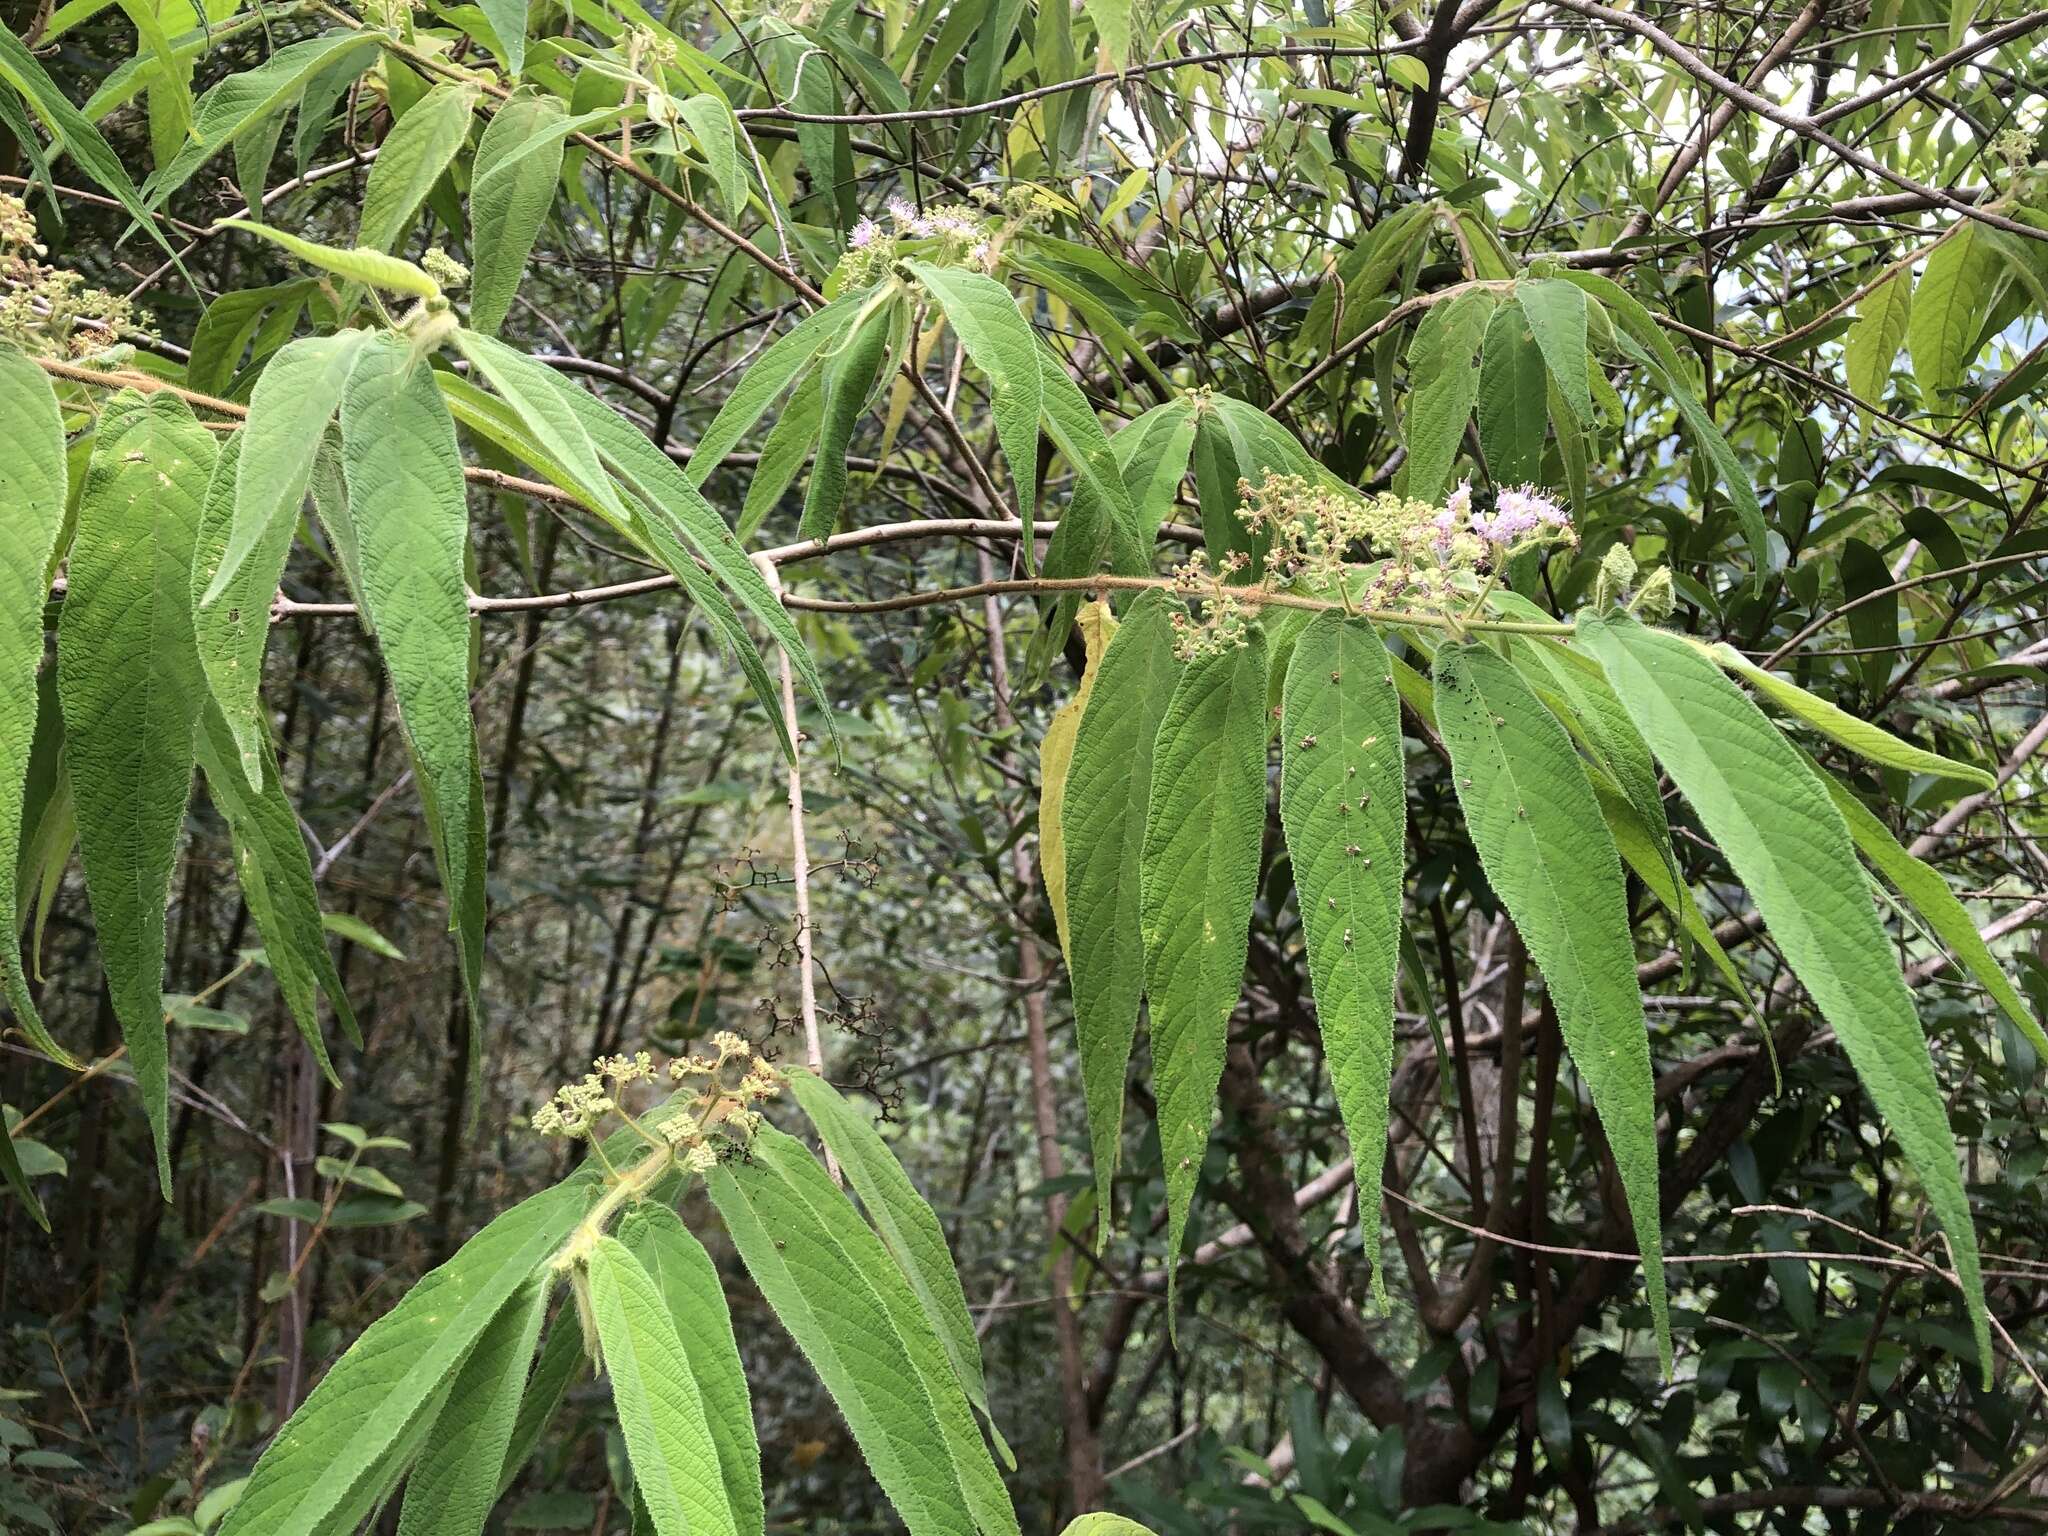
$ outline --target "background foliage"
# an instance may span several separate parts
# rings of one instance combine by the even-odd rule
[[[1295,9],[883,1],[659,14],[629,0],[376,6],[12,2],[0,43],[0,619],[15,654],[80,659],[8,699],[27,815],[5,880],[27,959],[0,1092],[47,1235],[18,1194],[3,1206],[0,1517],[11,1529],[212,1531],[274,1429],[411,1284],[513,1204],[571,1171],[527,1118],[593,1057],[686,1051],[730,1028],[800,1061],[808,1017],[850,1102],[881,1112],[890,1146],[934,1205],[979,1337],[1006,1485],[1032,1531],[1120,1508],[1160,1531],[2009,1526],[2043,1521],[2043,15],[1995,0],[1752,7],[1737,13],[1595,0]],[[1500,653],[1391,633],[1404,751],[1396,885],[1309,868],[1284,731],[1268,797],[1214,811],[1249,912],[1242,989],[1156,955],[1149,1025],[1124,1067],[1144,956],[1113,957],[1100,995],[1080,946],[1116,942],[1076,880],[1064,936],[1039,796],[1098,624],[1071,624],[1097,569],[1264,571],[1272,532],[1245,508],[1270,473],[1437,502],[1529,482],[1570,507],[1576,542],[1522,551],[1488,600],[1503,623],[1607,605],[1618,547],[1669,587],[1669,626],[1754,665],[1737,670],[1844,787],[1835,798],[1894,897],[1800,901],[1823,946],[1872,911],[1925,1030],[1983,1257],[1994,1349],[1981,1361],[1927,1169],[1767,893],[1737,864],[1783,849],[1783,805],[1760,774],[1725,805],[1660,779],[1677,747],[1594,639],[1623,703],[1604,715],[1570,666],[1501,640],[1579,733],[1577,755],[1614,771],[1573,816],[1527,835],[1562,850],[1598,823],[1628,858],[1622,899],[1644,993],[1673,1365],[1666,1372],[1625,1184],[1644,1167],[1574,1066],[1572,1009],[1523,890],[1530,855],[1460,796],[1508,707],[1462,716],[1431,701]],[[727,1284],[774,1525],[851,1531],[895,1517],[814,1375],[700,1191],[683,1202]],[[631,1528],[629,1446],[649,1432],[587,1374],[493,1518],[506,1529]],[[1328,937],[1296,889],[1398,902],[1391,1053],[1373,1076],[1332,1043]],[[1261,640],[1193,665],[1286,712],[1291,674],[1252,674],[1268,646],[1349,644],[1267,610]],[[1128,788],[1153,719],[1126,741],[1069,716],[1067,788]],[[1162,997],[1174,1027],[1219,1018],[1220,1112],[1159,1066]],[[1384,1299],[1379,1225],[1358,1208],[1354,1104],[1387,1108]],[[1163,599],[1121,609],[1126,652],[1175,670]],[[149,507],[158,564],[134,600],[116,507]],[[413,444],[394,398],[432,378],[456,433]],[[162,858],[161,904],[97,872],[145,844]],[[1199,722],[1194,791],[1256,754]],[[712,521],[771,551],[795,629]],[[606,1249],[598,1326],[628,1327],[628,1268]],[[55,388],[67,440],[25,407]]]

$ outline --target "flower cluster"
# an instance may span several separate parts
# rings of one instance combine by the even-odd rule
[[[1565,511],[1555,500],[1530,486],[1499,490],[1488,507],[1479,508],[1470,483],[1460,484],[1440,506],[1388,492],[1366,497],[1331,480],[1271,473],[1256,484],[1240,481],[1239,522],[1269,543],[1264,580],[1268,586],[1294,586],[1368,608],[1444,609],[1471,604],[1483,578],[1494,576],[1514,555],[1550,544],[1576,545],[1577,536]],[[1198,560],[1180,579],[1182,590],[1208,595],[1230,572],[1211,580]],[[1225,626],[1231,622],[1226,598]]]
[[[994,266],[996,251],[989,219],[981,212],[962,204],[940,205],[921,210],[905,198],[895,197],[886,204],[887,224],[864,215],[850,232],[844,268],[849,286],[866,286],[885,274],[896,258],[898,242],[913,240],[931,242],[930,248],[920,253],[938,264],[972,266],[986,271]]]
[[[1201,600],[1202,610],[1199,618],[1183,610],[1172,615],[1176,654],[1184,663],[1244,646],[1248,641],[1249,615],[1238,581],[1250,562],[1242,552],[1228,552],[1212,572],[1206,551],[1196,550],[1174,572],[1175,590],[1185,598]]]
[[[587,1139],[605,1116],[615,1113],[642,1139],[670,1153],[690,1172],[705,1172],[718,1162],[718,1149],[709,1139],[714,1130],[729,1140],[746,1141],[760,1125],[762,1117],[756,1106],[779,1092],[780,1075],[738,1035],[722,1031],[712,1038],[715,1054],[676,1059],[661,1073],[647,1051],[598,1058],[581,1080],[564,1086],[532,1116],[531,1124],[540,1135]],[[649,1128],[627,1111],[620,1099],[632,1084],[655,1081],[663,1076],[679,1085],[702,1079],[702,1088],[686,1106],[680,1106]]]
[[[0,280],[6,287],[0,298],[0,338],[32,354],[89,357],[117,345],[119,333],[133,326],[133,307],[126,298],[86,284],[80,274],[43,264],[46,249],[38,242],[35,219],[21,199],[0,193]]]

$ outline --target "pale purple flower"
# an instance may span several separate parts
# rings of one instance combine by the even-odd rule
[[[873,219],[863,216],[855,225],[849,236],[849,246],[857,250],[866,248],[883,235],[881,228]]]
[[[1473,531],[1489,544],[1499,549],[1508,548],[1547,528],[1563,527],[1568,520],[1564,511],[1556,502],[1531,487],[1503,489],[1497,496],[1492,514],[1475,514],[1472,519]]]

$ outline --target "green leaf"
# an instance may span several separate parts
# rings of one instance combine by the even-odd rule
[[[748,483],[742,510],[735,532],[741,542],[751,540],[801,472],[819,432],[822,406],[822,378],[814,369],[801,378],[763,440],[752,478]]]
[[[117,155],[94,124],[74,106],[16,34],[8,28],[0,27],[0,79],[17,91],[49,127],[54,138],[89,177],[110,194],[177,261],[176,253],[147,207]]]
[[[501,1499],[523,1470],[556,1413],[585,1357],[581,1326],[572,1304],[558,1312],[528,1383],[498,1476],[497,1497]]]
[[[465,142],[479,91],[473,83],[439,84],[404,112],[386,135],[365,184],[358,233],[358,246],[386,253],[392,250],[419,209]]]
[[[712,1197],[755,1281],[838,1405],[871,1471],[913,1536],[1010,1536],[1018,1527],[942,1345],[885,1249],[802,1145],[766,1126],[755,1135],[750,1159],[718,1166],[709,1176]]]
[[[478,0],[478,6],[487,22],[508,76],[515,81],[523,71],[529,20],[528,0]]]
[[[1280,810],[1301,910],[1318,1022],[1328,1066],[1352,1150],[1360,1198],[1358,1217],[1376,1297],[1386,1307],[1381,1267],[1379,1174],[1386,1148],[1405,848],[1405,787],[1400,708],[1384,646],[1369,622],[1324,612],[1296,640],[1282,695]]]
[[[1539,693],[1551,690],[1565,708],[1565,722],[1583,741],[1591,758],[1606,772],[1629,801],[1675,886],[1682,880],[1673,846],[1658,773],[1648,746],[1598,666],[1579,653],[1543,636],[1516,636],[1511,653]],[[1537,621],[1549,618],[1533,605],[1516,600],[1507,607]]]
[[[816,701],[836,742],[836,729],[822,674],[783,604],[720,515],[670,458],[614,411],[585,392],[561,382],[560,387],[606,465],[642,500],[641,531],[657,535],[657,549],[685,543],[789,656],[794,671]],[[782,732],[779,695],[773,707],[763,702],[780,736]],[[726,634],[736,650],[747,641],[742,633]],[[679,575],[687,557],[673,557],[673,567]]]
[[[737,125],[730,105],[721,97],[705,91],[678,102],[679,113],[710,169],[729,217],[735,221],[745,213],[748,201],[747,171],[739,146]]]
[[[1543,448],[1549,428],[1544,356],[1535,343],[1522,308],[1513,301],[1499,306],[1485,331],[1477,403],[1480,439],[1489,476],[1496,485],[1534,483],[1541,475]],[[1568,290],[1581,299],[1577,289]]]
[[[738,1536],[703,1401],[662,1293],[631,1251],[615,1238],[600,1236],[587,1258],[591,1306],[638,1495],[644,1500],[658,1536]]]
[[[1975,353],[2004,268],[1995,243],[1982,238],[1983,225],[1962,218],[1928,256],[1912,300],[1905,331],[1906,346],[1925,407],[1948,414],[1952,403],[1943,398],[1957,389]]]
[[[366,246],[343,249],[313,242],[273,227],[242,218],[225,218],[218,221],[220,225],[245,231],[274,243],[303,262],[373,288],[424,298],[440,298],[441,291],[437,282],[416,264]]]
[[[1550,991],[1566,1047],[1587,1085],[1612,1151],[1633,1220],[1659,1351],[1667,1374],[1672,1362],[1662,1260],[1654,1087],[1644,1014],[1636,973],[1621,864],[1570,738],[1506,660],[1482,644],[1455,644],[1440,649],[1435,661],[1437,715],[1469,830],[1489,882],[1507,909]]]
[[[365,1491],[396,1475],[385,1459],[434,1422],[435,1406],[480,1338],[580,1222],[594,1192],[591,1184],[573,1179],[530,1198],[495,1219],[371,1326],[327,1373],[266,1449],[218,1536],[308,1536],[352,1525],[335,1518],[338,1512],[360,1507]]]
[[[475,331],[494,335],[509,312],[528,259],[560,182],[565,140],[571,134],[613,114],[611,108],[570,117],[551,94],[522,88],[493,112],[478,142],[470,186],[471,260],[469,326]]]
[[[218,605],[255,550],[264,550],[255,587],[237,596],[259,597],[267,610],[312,475],[316,448],[338,405],[348,377],[374,332],[346,329],[332,336],[303,338],[285,345],[263,370],[253,394],[233,482],[232,523],[204,586],[195,581],[195,593],[202,608]],[[247,681],[224,702],[233,720],[242,691],[254,692]]]
[[[719,1275],[708,1253],[672,1210],[651,1200],[635,1205],[620,1225],[619,1238],[651,1277],[663,1299],[688,1360],[689,1372],[698,1388],[738,1536],[762,1536],[765,1518],[759,1449],[752,1418],[750,1394]]]
[[[1985,768],[1960,762],[1916,747],[1872,722],[1850,715],[1835,705],[1754,664],[1731,646],[1722,644],[1714,652],[1722,666],[1746,680],[1775,705],[1865,759],[1881,765],[1989,789],[1996,785],[1995,775]]]
[[[1688,885],[1684,883],[1674,862],[1668,836],[1660,842],[1630,798],[1597,765],[1589,774],[1609,831],[1623,860],[1678,923],[1684,935],[1704,952],[1745,1008],[1753,1009],[1755,1001],[1745,980],[1705,920]]]
[[[59,691],[85,877],[111,998],[157,1147],[159,1181],[166,1200],[171,1195],[167,1132],[168,1052],[161,1004],[167,899],[192,776],[193,729],[205,691],[194,640],[189,587],[195,534],[216,450],[211,436],[181,400],[166,392],[143,397],[123,392],[103,412],[80,501],[59,632]]]
[[[1432,306],[1418,325],[1408,351],[1410,378],[1406,440],[1408,451],[1406,494],[1420,501],[1435,502],[1444,492],[1479,390],[1481,345],[1497,301],[1489,291],[1466,291]]]
[[[1039,340],[1007,287],[983,273],[912,261],[905,263],[941,307],[967,353],[989,379],[996,432],[1011,471],[1024,528],[1023,548],[1026,572],[1036,570],[1031,532],[1036,508],[1037,443],[1043,397]]]
[[[64,524],[68,483],[65,432],[50,378],[34,361],[11,347],[0,347],[0,437],[9,447],[0,457],[0,993],[35,1046],[61,1065],[75,1070],[79,1063],[51,1037],[35,1007],[22,966],[21,919],[17,910],[16,873],[21,857],[29,771],[39,714],[39,676],[44,654],[44,617],[58,541]],[[41,1222],[40,1208],[25,1183],[20,1186],[25,1201]]]
[[[1142,927],[1159,1133],[1167,1189],[1169,1303],[1187,1216],[1205,1155],[1225,1053],[1228,1021],[1239,997],[1259,870],[1267,786],[1267,646],[1259,631],[1251,630],[1247,643],[1199,658],[1183,669],[1162,717],[1155,743],[1140,870]]]
[[[1921,917],[1939,941],[1987,991],[2044,1061],[2048,1059],[2048,1038],[1980,934],[1975,922],[1938,870],[1910,853],[1881,821],[1851,791],[1832,776],[1816,770],[1861,853]]]
[[[264,128],[273,115],[285,111],[306,92],[310,83],[325,73],[359,70],[379,44],[376,34],[365,31],[338,31],[279,47],[260,65],[229,77],[205,92],[195,106],[191,139],[172,162],[158,169],[144,187],[151,206],[160,206],[213,156]]]
[[[1074,469],[1077,479],[1076,501],[1084,491],[1107,513],[1109,565],[1120,574],[1143,574],[1149,571],[1157,523],[1147,528],[1133,503],[1119,461],[1095,411],[1064,368],[1040,345],[1043,430]]]
[[[450,928],[456,931],[471,1019],[470,1051],[473,1082],[480,1073],[483,1018],[478,992],[482,963],[484,886],[484,815],[478,752],[468,700],[470,625],[464,576],[468,523],[462,465],[453,424],[429,368],[415,359],[405,339],[385,332],[366,344],[344,392],[341,406],[342,456],[350,518],[359,547],[361,598],[388,671],[450,906]]]
[[[403,951],[366,922],[350,914],[329,912],[322,914],[322,926],[324,930],[348,941],[355,943],[384,958],[403,961],[406,957]]]
[[[565,397],[575,389],[545,365],[492,336],[459,328],[453,335],[453,343],[512,409],[542,451],[573,478],[573,489],[620,526],[629,519],[612,486],[575,404]]]
[[[1161,591],[1142,592],[1107,646],[1075,739],[1061,810],[1066,862],[1068,959],[1100,1217],[1098,1231],[1105,1234],[1112,1223],[1111,1185],[1119,1162],[1126,1076],[1145,979],[1139,867],[1151,787],[1154,741],[1177,679],[1171,600]]]
[[[1119,1515],[1097,1512],[1082,1515],[1073,1520],[1063,1531],[1062,1536],[1155,1536],[1148,1528]]]
[[[21,1200],[38,1227],[48,1234],[51,1229],[47,1214],[22,1164],[11,1126],[0,1127],[0,1177]]]
[[[1084,669],[1073,697],[1050,718],[1040,744],[1040,791],[1038,821],[1041,870],[1063,955],[1072,953],[1067,910],[1067,865],[1062,818],[1066,786],[1078,729],[1100,665],[1102,654],[1118,626],[1106,600],[1097,599],[1082,608],[1079,615],[1085,650]]]
[[[360,1048],[363,1040],[327,946],[312,868],[294,806],[282,786],[267,736],[260,742],[256,775],[246,778],[247,766],[233,755],[236,744],[217,708],[204,708],[195,738],[196,753],[213,801],[233,833],[237,877],[264,944],[266,957],[297,1025],[328,1077],[334,1079],[318,1024],[314,988],[325,993],[350,1040]]]
[[[1594,415],[1589,383],[1587,294],[1582,288],[1562,278],[1525,278],[1515,282],[1514,301],[1522,311],[1551,378],[1555,381],[1566,405],[1580,423],[1591,423]]]
[[[867,1116],[856,1111],[826,1081],[800,1068],[789,1068],[785,1075],[793,1094],[859,1196],[866,1211],[940,1341],[966,1398],[994,1428],[985,1385],[980,1348],[955,1265],[937,1216],[912,1183]]]
[[[213,699],[233,739],[233,759],[250,785],[260,784],[267,739],[260,699],[261,674],[270,625],[270,606],[289,551],[296,519],[276,517],[215,605],[202,607],[200,599],[218,571],[227,547],[235,511],[241,454],[250,440],[246,429],[224,437],[209,484],[195,541],[191,582],[196,640],[201,667]]]
[[[1580,632],[1653,749],[1749,891],[1780,949],[1837,1035],[1924,1187],[1948,1238],[1985,1373],[1992,1359],[1976,1241],[1941,1092],[1911,1000],[1887,937],[1873,909],[1846,824],[1796,750],[1706,656],[1677,636],[1645,628],[1626,618],[1581,620]]]
[[[497,1496],[497,1473],[512,1433],[552,1287],[552,1278],[544,1273],[527,1280],[490,1322],[465,1360],[408,1479],[398,1526],[398,1536],[479,1536]]]
[[[1617,332],[1616,341],[1621,350],[1651,372],[1672,401],[1733,502],[1755,565],[1754,579],[1760,580],[1768,566],[1770,551],[1767,527],[1751,479],[1718,427],[1678,373],[1668,369],[1630,337]]]
[[[846,458],[851,435],[872,394],[888,354],[895,315],[894,304],[882,304],[859,321],[844,341],[825,353],[822,363],[821,425],[799,528],[800,538],[826,539],[839,523],[848,477]]]
[[[686,473],[692,484],[699,488],[766,411],[811,363],[820,350],[842,339],[874,293],[871,289],[843,295],[810,315],[768,347],[742,375],[693,449]]]
[[[1888,392],[1892,366],[1907,331],[1912,300],[1911,274],[1901,271],[1884,280],[1858,303],[1856,317],[1844,340],[1845,375],[1851,392],[1867,406],[1881,407]]]

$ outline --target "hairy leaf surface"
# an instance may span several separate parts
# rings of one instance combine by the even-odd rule
[[[1267,646],[1255,629],[1246,644],[1198,658],[1183,669],[1160,723],[1155,743],[1140,871],[1142,923],[1158,1123],[1168,1198],[1167,1261],[1170,1287],[1207,1144],[1224,1057],[1228,1021],[1239,997],[1258,878],[1267,789]]]
[[[746,1162],[721,1166],[710,1174],[711,1194],[754,1280],[838,1404],[870,1469],[912,1534],[1008,1532],[1016,1528],[999,1480],[936,1334],[881,1244],[799,1142],[763,1127]]]
[[[420,1456],[407,1481],[397,1536],[479,1536],[497,1497],[497,1473],[510,1440],[552,1287],[550,1277],[543,1273],[527,1280],[483,1331],[455,1378],[445,1404],[435,1416]]]
[[[1309,966],[1324,1052],[1352,1151],[1360,1194],[1359,1219],[1376,1298],[1386,1304],[1380,1265],[1379,1174],[1384,1158],[1393,1057],[1394,989],[1399,956],[1406,807],[1400,708],[1383,645],[1369,622],[1324,612],[1295,641],[1282,696],[1280,809],[1306,934]]]
[[[663,1294],[632,1252],[614,1237],[599,1237],[587,1261],[591,1301],[613,1399],[634,1474],[634,1485],[659,1536],[738,1536],[701,1395]]]
[[[468,521],[462,466],[452,421],[428,367],[414,359],[405,340],[386,333],[367,343],[341,403],[342,455],[350,519],[359,548],[361,596],[391,680],[449,903],[470,1004],[472,1073],[480,1072],[483,1019],[477,994],[482,964],[484,811],[478,754],[468,698],[470,623],[464,574]]]
[[[670,1314],[700,1396],[738,1536],[761,1536],[765,1520],[760,1454],[752,1416],[751,1399],[720,1276],[708,1253],[671,1209],[650,1200],[635,1206],[621,1223],[618,1236],[652,1278]]]
[[[1948,1238],[1985,1372],[1990,1370],[1991,1351],[1976,1241],[1943,1100],[1913,1003],[1871,902],[1845,821],[1798,752],[1707,657],[1680,638],[1622,618],[1582,620],[1579,630],[1659,758],[1750,892],[1786,959],[1831,1025],[1923,1185]]]
[[[86,883],[111,998],[157,1147],[157,1171],[165,1199],[171,1194],[167,1133],[168,1051],[162,1007],[166,905],[192,777],[194,727],[204,692],[190,609],[190,574],[196,530],[216,451],[211,435],[175,395],[119,396],[102,415],[81,499],[59,631],[59,691]]]
[[[1496,304],[1492,293],[1468,290],[1431,307],[1417,327],[1409,348],[1410,388],[1407,405],[1406,439],[1408,447],[1407,494],[1420,501],[1434,502],[1442,496],[1479,392],[1482,342]]]
[[[590,1186],[572,1181],[537,1194],[496,1218],[365,1331],[283,1426],[258,1461],[245,1492],[217,1536],[309,1536],[327,1529],[330,1516],[387,1468],[382,1461],[443,1393],[478,1339],[573,1229],[591,1200]]]
[[[985,1387],[980,1346],[954,1261],[938,1218],[868,1118],[846,1102],[828,1082],[802,1069],[790,1068],[786,1074],[792,1092],[858,1194],[869,1217],[944,1348],[948,1360],[967,1398],[994,1427]]]
[[[1125,1079],[1145,983],[1145,956],[1139,871],[1152,778],[1154,741],[1178,676],[1170,602],[1163,593],[1146,592],[1134,603],[1106,649],[1076,733],[1061,809],[1066,875],[1070,969],[1083,1085],[1098,1195],[1099,1229],[1106,1232],[1112,1220],[1111,1186],[1120,1158]]]
[[[1436,656],[1436,708],[1462,808],[1488,881],[1509,911],[1553,998],[1566,1047],[1588,1087],[1624,1186],[1640,1252],[1660,1356],[1670,1369],[1669,1329],[1662,1264],[1657,1145],[1647,1027],[1636,977],[1621,863],[1569,736],[1506,661],[1482,644],[1453,644]]]
[[[64,1066],[75,1067],[75,1059],[50,1036],[31,998],[22,965],[15,873],[21,851],[27,782],[38,717],[38,677],[44,654],[44,621],[51,571],[64,521],[68,485],[65,435],[56,397],[46,374],[32,360],[10,347],[0,347],[0,438],[8,447],[0,457],[0,994],[36,1047]],[[40,1207],[22,1182],[26,1202],[40,1220]]]

